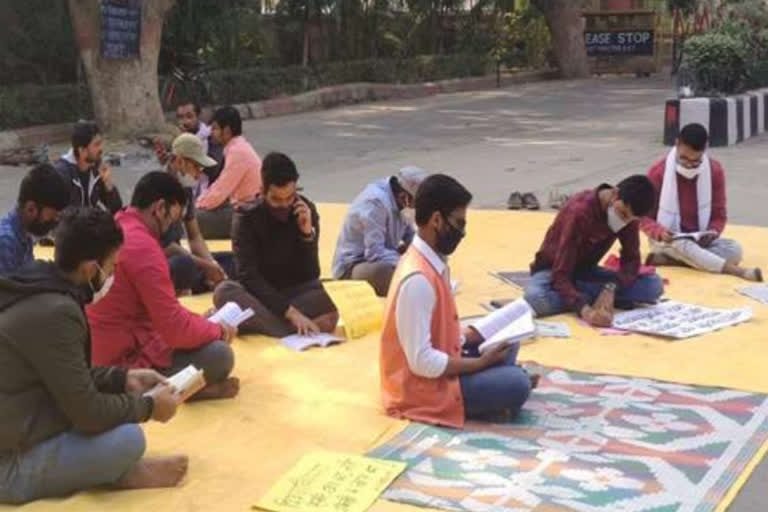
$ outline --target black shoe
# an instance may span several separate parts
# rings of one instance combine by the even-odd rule
[[[529,210],[539,210],[540,206],[539,201],[533,193],[525,193],[522,197],[523,206]]]
[[[511,210],[521,210],[524,206],[523,196],[518,192],[514,192],[510,194],[510,195],[507,201],[507,208]]]

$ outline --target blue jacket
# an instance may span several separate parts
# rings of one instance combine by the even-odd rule
[[[33,260],[33,250],[34,240],[24,229],[21,223],[20,215],[18,209],[14,208],[3,217],[0,221],[0,275],[8,275],[15,272],[25,265]]]
[[[409,245],[415,233],[413,225],[403,214],[398,206],[390,185],[390,177],[368,185],[350,206],[337,242],[332,269],[333,277],[337,279],[342,278],[353,266],[362,262],[385,262],[396,266],[400,257],[398,247],[402,241]]]

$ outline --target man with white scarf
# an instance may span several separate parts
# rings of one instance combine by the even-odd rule
[[[742,248],[736,240],[721,238],[727,220],[725,178],[721,164],[707,155],[708,132],[701,124],[693,123],[687,125],[681,130],[675,147],[649,170],[648,175],[657,192],[657,205],[652,214],[642,220],[641,228],[651,240],[651,252],[646,263],[654,265],[686,265],[699,270],[737,276],[750,281],[762,281],[762,274],[759,268],[741,268]],[[678,238],[685,233],[695,234],[688,238]]]

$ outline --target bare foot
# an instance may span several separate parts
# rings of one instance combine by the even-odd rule
[[[763,278],[761,270],[758,267],[753,269],[748,269],[744,271],[743,276],[745,280],[756,282],[763,282]]]
[[[185,455],[175,455],[175,456],[143,458],[138,461],[136,465],[116,483],[117,487],[123,489],[135,489],[175,487],[183,479],[187,472],[188,468],[188,457]]]
[[[239,393],[240,383],[239,379],[235,377],[230,377],[225,380],[217,383],[208,385],[202,389],[190,398],[189,401],[220,399],[234,398]]]

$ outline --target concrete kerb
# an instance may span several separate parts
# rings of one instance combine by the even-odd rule
[[[8,131],[4,132],[0,132],[0,151],[5,151],[13,149],[20,145],[19,138],[14,131]]]
[[[415,99],[442,94],[495,88],[498,80],[494,74],[487,76],[453,79],[415,84],[352,83],[326,87],[290,97],[286,96],[258,102],[253,102],[234,105],[244,120],[252,120],[331,108],[341,105],[374,101],[382,101],[396,99]],[[67,141],[71,135],[73,123],[44,125],[14,130],[0,131],[0,152],[22,146],[28,146]],[[531,71],[502,75],[501,87],[531,82],[556,79],[557,71]],[[166,113],[166,120],[172,123],[175,119],[175,113]]]
[[[274,99],[248,104],[251,116],[243,119],[257,119],[331,108],[341,105],[359,103],[369,101],[379,101],[395,99],[416,99],[446,93],[491,89],[497,87],[497,78],[494,74],[489,76],[465,78],[415,84],[352,83],[326,87],[295,96]],[[557,71],[536,71],[502,75],[501,87],[537,81],[557,79]]]

